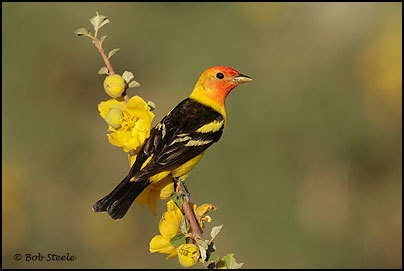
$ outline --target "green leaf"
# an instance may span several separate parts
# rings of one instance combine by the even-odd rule
[[[128,85],[129,88],[139,87],[140,85],[140,83],[139,82],[132,80],[134,81],[131,81]]]
[[[101,67],[98,71],[98,74],[102,75],[103,74],[109,75],[109,71],[108,71],[107,67],[103,66],[105,67]]]
[[[119,48],[115,48],[111,50],[108,54],[108,58],[110,58],[121,49]]]
[[[178,192],[174,192],[171,196],[170,199],[174,201],[179,208],[182,209],[183,201],[182,196],[181,198]]]
[[[183,216],[180,227],[180,231],[184,233],[187,233],[188,225],[188,221],[186,217],[187,216]]]
[[[223,223],[222,225],[216,226],[212,228],[211,233],[211,240],[213,240],[221,230],[223,226]]]
[[[134,77],[133,73],[128,71],[124,71],[123,75],[122,73],[122,78],[129,84],[132,79],[134,79]]]
[[[205,261],[207,256],[206,253],[207,248],[208,250],[208,245],[206,241],[199,238],[196,239],[200,252],[200,255],[202,260]]]
[[[100,15],[97,11],[96,13],[97,15],[91,18],[90,21],[94,28],[94,30],[98,30],[99,29],[106,24],[110,22],[108,18],[107,20],[107,17],[103,15]]]
[[[209,262],[214,262],[218,260],[219,258],[216,254],[212,253],[211,253],[209,258],[208,261]]]
[[[181,245],[186,243],[186,236],[182,233],[178,233],[178,234],[171,238],[170,240],[170,244],[176,247],[182,246]]]
[[[235,254],[227,254],[227,255],[222,257],[222,258],[224,262],[226,267],[229,269],[230,265],[231,260],[232,262],[232,257],[234,261],[234,258],[232,256]]]
[[[200,253],[200,258],[201,256],[202,261],[205,261],[207,256],[206,255],[206,249],[198,244],[199,249]]]
[[[105,19],[105,20],[100,23],[102,24],[100,24],[98,29],[102,28],[103,26],[111,22],[110,21],[109,19]]]
[[[107,36],[105,35],[100,38],[99,39],[99,43],[102,48],[102,44],[105,39]]]
[[[222,258],[227,269],[240,269],[242,267],[243,263],[238,263],[236,262],[234,257],[232,256],[235,254],[231,253],[229,254],[228,254]]]
[[[206,250],[208,249],[208,245],[206,241],[199,238],[197,238],[197,241],[198,245],[202,247]]]
[[[74,32],[75,35],[80,36],[90,36],[90,29],[88,28],[78,28],[80,29],[76,29]]]
[[[243,263],[237,263],[235,260],[230,262],[230,267],[228,268],[233,269],[240,269],[243,265]]]
[[[154,102],[150,101],[147,102],[147,103],[150,109],[150,111],[151,111],[155,110],[155,106]]]

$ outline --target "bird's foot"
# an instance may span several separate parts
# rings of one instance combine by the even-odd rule
[[[186,186],[184,181],[182,181],[176,178],[173,179],[176,181],[175,184],[180,186],[182,193],[180,193],[180,196],[186,197],[184,198],[188,201],[189,201],[191,197],[191,195]]]

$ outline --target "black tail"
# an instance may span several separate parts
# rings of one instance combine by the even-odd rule
[[[108,212],[109,216],[114,219],[121,219],[127,212],[129,208],[138,195],[150,184],[149,180],[143,180],[135,182],[131,182],[129,175],[117,185],[113,191],[103,198],[98,201],[94,204],[93,209],[96,212]]]

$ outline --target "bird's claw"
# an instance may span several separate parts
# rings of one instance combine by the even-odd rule
[[[182,181],[176,178],[173,179],[177,182],[175,184],[180,186],[181,188],[182,193],[179,193],[179,195],[183,197],[188,201],[190,200],[191,196],[191,195],[186,186],[184,181]]]

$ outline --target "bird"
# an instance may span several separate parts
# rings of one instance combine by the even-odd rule
[[[224,66],[214,66],[204,71],[199,78],[191,94],[173,109],[155,126],[151,129],[150,134],[139,151],[135,161],[126,177],[108,195],[96,202],[93,206],[94,212],[107,212],[111,218],[117,220],[123,218],[138,195],[150,184],[156,183],[171,174],[174,182],[184,182],[189,172],[199,161],[209,147],[220,139],[226,122],[225,100],[229,93],[237,86],[243,83],[251,81],[251,77],[242,74],[230,67]]]

